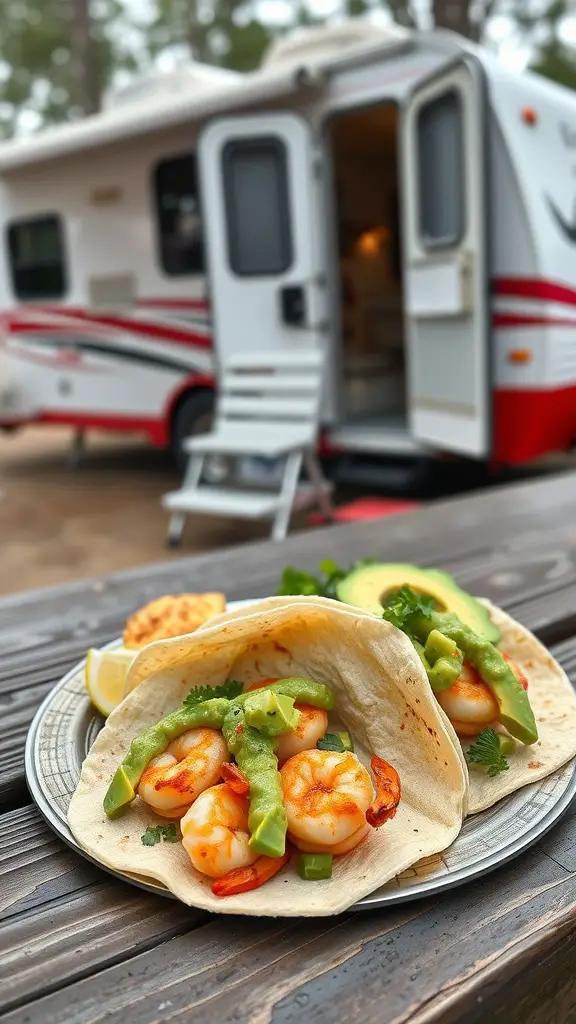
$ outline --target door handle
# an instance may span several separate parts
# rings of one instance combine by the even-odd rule
[[[280,313],[282,321],[289,326],[302,327],[306,325],[307,314],[305,286],[301,285],[289,285],[281,287],[279,292],[280,302]]]

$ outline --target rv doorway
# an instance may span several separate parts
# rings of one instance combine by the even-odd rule
[[[377,107],[338,114],[330,120],[329,135],[333,172],[341,310],[342,366],[343,375],[340,397],[340,430],[371,440],[370,449],[394,450],[394,438],[407,438],[406,395],[398,167],[398,107],[391,102]]]

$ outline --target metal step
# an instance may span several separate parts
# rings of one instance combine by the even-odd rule
[[[428,470],[429,461],[421,458],[403,459],[379,458],[348,454],[337,461],[330,474],[337,486],[357,486],[380,490],[389,494],[406,495],[421,483],[423,476]]]

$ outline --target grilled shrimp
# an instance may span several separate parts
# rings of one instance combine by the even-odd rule
[[[200,872],[213,878],[220,878],[231,871],[251,866],[259,857],[249,847],[250,834],[248,828],[248,801],[245,796],[235,793],[228,783],[213,786],[202,793],[181,820],[182,841],[193,865]]]
[[[219,781],[223,764],[229,760],[227,745],[220,731],[208,728],[196,728],[188,731],[170,743],[165,752],[152,760],[143,774],[138,789],[138,796],[159,815],[169,818],[180,818],[202,792]]]
[[[457,734],[461,736],[475,736],[487,727],[497,723],[499,719],[499,706],[488,686],[483,682],[478,672],[469,663],[464,663],[460,677],[450,688],[436,692],[436,698],[450,720]]]
[[[330,852],[336,854],[348,852],[362,840],[369,830],[366,813],[373,801],[373,788],[369,773],[353,753],[325,751],[315,749],[300,752],[288,760],[281,770],[284,804],[288,819],[289,837],[297,847],[305,852]]]
[[[312,706],[297,703],[293,706],[300,712],[299,722],[294,730],[278,738],[275,751],[280,764],[302,751],[314,749],[319,739],[325,735],[328,725],[328,715],[326,711]],[[267,679],[252,684],[246,688],[247,691],[257,689],[276,681],[276,679]]]
[[[216,880],[211,888],[214,895],[221,897],[240,893],[257,888],[270,879],[287,864],[290,858],[289,850],[279,858],[258,855],[249,849],[248,811],[249,807],[247,797],[233,789],[233,785],[242,786],[242,772],[224,769],[224,773],[231,781],[210,788],[202,793],[181,820],[182,842],[195,869]]]

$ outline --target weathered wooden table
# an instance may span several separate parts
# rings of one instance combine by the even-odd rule
[[[416,901],[396,909],[299,922],[211,917],[121,883],[72,854],[50,831],[30,802],[25,786],[23,756],[27,727],[44,693],[87,649],[117,636],[127,614],[149,598],[166,592],[223,588],[230,599],[274,593],[282,566],[289,562],[306,567],[326,555],[346,563],[363,556],[438,564],[453,572],[464,587],[498,601],[549,645],[570,676],[576,679],[576,473],[447,502],[389,520],[297,534],[281,545],[258,544],[0,601],[0,1013],[4,1021],[55,1024],[78,1022],[249,1021],[253,1024],[305,1022],[451,1022],[511,1024],[552,1024],[576,1019],[576,811],[570,812],[536,847],[484,880],[426,901]]]

